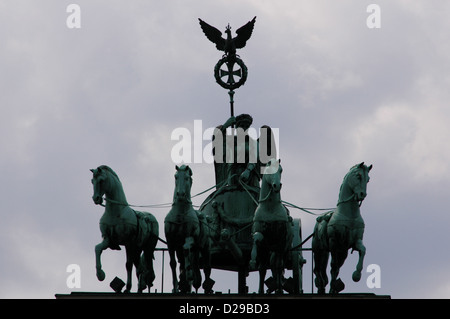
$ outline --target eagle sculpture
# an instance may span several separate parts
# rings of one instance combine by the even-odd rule
[[[226,39],[222,37],[222,32],[216,28],[210,25],[199,18],[199,22],[202,29],[207,38],[211,41],[216,44],[216,48],[221,51],[224,51],[226,55],[232,56],[236,56],[236,49],[240,49],[245,47],[247,40],[251,37],[254,26],[256,19],[256,15],[254,18],[243,26],[237,29],[236,32],[237,36],[233,38],[231,34],[231,28],[229,24],[226,28],[225,32],[227,35]]]

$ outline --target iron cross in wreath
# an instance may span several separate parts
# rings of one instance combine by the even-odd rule
[[[214,75],[218,84],[224,88],[232,91],[244,84],[247,78],[248,70],[244,63],[236,53],[236,50],[245,47],[247,40],[251,37],[256,19],[255,16],[251,21],[236,30],[237,37],[232,38],[231,29],[229,23],[225,31],[227,37],[223,39],[221,31],[200,19],[199,18],[200,25],[204,33],[209,40],[216,44],[217,49],[226,53],[223,56],[217,63],[214,70]],[[235,77],[239,77],[239,80],[235,81]],[[225,69],[221,68],[225,65]],[[225,82],[222,78],[226,78]]]

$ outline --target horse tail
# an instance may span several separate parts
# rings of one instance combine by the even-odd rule
[[[157,220],[152,214],[144,212],[135,211],[138,221],[138,226],[136,238],[137,245],[141,247],[150,243],[154,244],[156,246],[157,241],[159,238],[159,225]]]
[[[210,238],[210,230],[207,218],[202,212],[196,211],[197,216],[199,223],[199,244],[201,247],[208,246]]]
[[[326,250],[328,250],[328,237],[327,226],[333,212],[332,211],[324,214],[316,218],[316,222],[313,233],[312,246],[312,250],[315,252]]]

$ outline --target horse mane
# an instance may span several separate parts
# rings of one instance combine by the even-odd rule
[[[366,169],[368,167],[365,164],[361,163],[362,164],[357,164],[351,167],[347,174],[345,175],[344,180],[345,181],[350,175],[355,173],[357,170],[358,169],[362,168]],[[363,166],[360,165],[363,164]]]
[[[115,171],[110,168],[110,167],[106,165],[102,165],[97,168],[98,169],[99,169],[103,171],[106,171],[112,175],[120,182],[120,180],[118,176],[115,172]]]
[[[348,178],[350,175],[354,174],[359,167],[359,164],[355,164],[357,165],[352,166],[347,173],[344,178],[344,180]]]
[[[190,165],[186,165],[184,163],[181,167],[176,166],[176,170],[179,171],[187,171],[189,174],[189,176],[192,182],[192,174],[193,176],[192,169],[188,166]]]

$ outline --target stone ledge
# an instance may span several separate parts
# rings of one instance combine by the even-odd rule
[[[341,293],[336,295],[324,294],[326,295],[311,294],[309,293],[296,295],[286,294],[281,295],[269,294],[241,294],[225,293],[227,294],[217,293],[208,295],[204,294],[190,294],[186,295],[167,293],[130,293],[98,292],[73,292],[70,294],[55,294],[55,299],[129,299],[170,300],[168,299],[177,300],[181,299],[186,300],[274,300],[325,299],[391,299],[391,296],[387,295],[378,295],[371,293]]]

